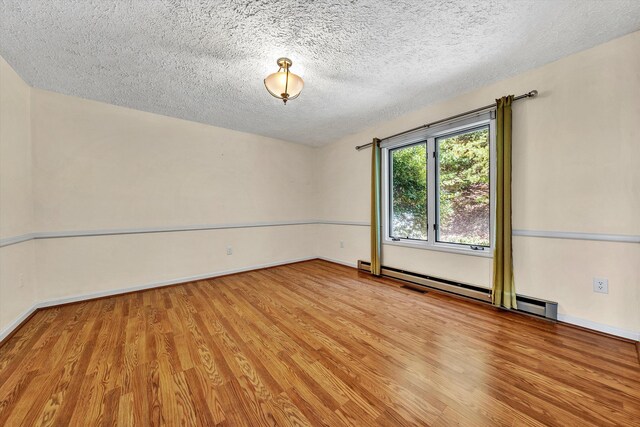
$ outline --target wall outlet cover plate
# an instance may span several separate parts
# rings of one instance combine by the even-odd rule
[[[608,279],[604,278],[593,278],[593,291],[597,293],[601,293],[608,294]]]

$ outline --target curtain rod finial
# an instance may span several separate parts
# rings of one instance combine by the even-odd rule
[[[527,94],[529,98],[530,97],[536,97],[538,95],[538,91],[537,90],[533,90],[531,91]]]

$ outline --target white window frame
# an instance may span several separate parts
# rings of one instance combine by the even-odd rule
[[[495,190],[496,174],[495,111],[492,110],[472,117],[425,129],[383,142],[382,147],[382,194],[383,244],[413,248],[448,252],[466,255],[485,257],[492,257],[495,245]],[[458,132],[489,125],[490,199],[490,247],[486,247],[482,250],[475,250],[469,245],[441,242],[436,241],[435,223],[437,202],[436,179],[437,156],[436,138]],[[412,145],[423,141],[427,141],[427,217],[428,229],[426,241],[401,238],[393,241],[390,234],[390,168],[389,162],[390,150]]]

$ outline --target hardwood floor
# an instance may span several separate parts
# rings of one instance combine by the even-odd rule
[[[328,426],[487,425],[640,426],[640,368],[634,344],[431,292],[422,294],[399,287],[396,282],[374,278],[353,269],[318,260],[41,310],[0,348],[0,426],[57,425],[205,425],[324,425]]]

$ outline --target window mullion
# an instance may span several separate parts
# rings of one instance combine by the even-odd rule
[[[427,141],[427,149],[428,153],[427,166],[427,214],[428,224],[427,245],[432,246],[435,244],[436,235],[434,227],[436,215],[435,208],[436,197],[435,178],[436,174],[435,173],[436,161],[434,153],[435,153],[435,139],[430,137]]]

